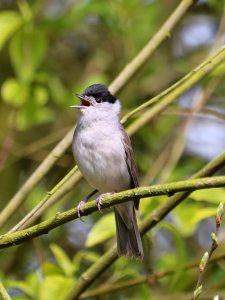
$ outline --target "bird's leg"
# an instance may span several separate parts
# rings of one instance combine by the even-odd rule
[[[101,209],[102,201],[105,197],[112,195],[114,192],[107,192],[109,193],[105,193],[98,196],[96,200],[98,209],[101,213],[103,213]]]
[[[77,208],[78,217],[79,217],[81,221],[83,221],[81,217],[81,213],[83,213],[83,207],[86,202],[94,195],[99,191],[97,189],[93,191],[81,200],[78,205]]]

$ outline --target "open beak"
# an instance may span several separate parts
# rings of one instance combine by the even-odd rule
[[[86,108],[91,105],[91,103],[88,96],[81,94],[74,94],[81,100],[81,104],[83,105],[73,105],[69,107],[81,109]]]

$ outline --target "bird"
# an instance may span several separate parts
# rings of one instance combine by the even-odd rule
[[[121,108],[120,102],[108,89],[104,84],[94,84],[86,88],[82,94],[75,94],[81,101],[80,105],[71,105],[78,110],[77,123],[73,136],[72,147],[73,155],[79,169],[86,180],[94,189],[78,206],[78,212],[82,211],[83,202],[87,200],[96,193],[100,191],[101,195],[97,199],[99,210],[101,207],[101,201],[107,195],[118,192],[137,187],[139,186],[138,182],[137,167],[133,155],[133,151],[130,139],[119,120],[119,115]],[[135,199],[125,203],[118,204],[114,206],[117,237],[117,250],[118,256],[125,256],[133,259],[142,260],[144,255],[141,237],[138,228],[135,209],[138,209],[139,203],[139,199]]]

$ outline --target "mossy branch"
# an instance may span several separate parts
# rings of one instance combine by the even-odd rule
[[[172,195],[177,192],[184,191],[188,192],[201,189],[220,187],[225,186],[225,176],[218,176],[216,177],[210,177],[206,178],[181,181],[173,183],[164,184],[156,185],[148,187],[140,187],[135,189],[129,190],[114,194],[110,196],[104,198],[102,202],[102,208],[108,208],[120,203],[121,203],[135,199],[163,195]],[[74,219],[78,218],[77,207],[68,211],[62,213],[58,213],[55,217],[27,229],[19,231],[14,233],[10,233],[0,236],[0,249],[12,246],[18,244],[22,243],[22,242],[47,233],[54,228],[59,226]],[[85,204],[82,214],[82,216],[87,215],[93,212],[98,210],[97,205],[95,200]]]

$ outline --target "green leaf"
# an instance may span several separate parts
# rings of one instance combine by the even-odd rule
[[[19,77],[24,80],[30,82],[35,76],[35,72],[42,62],[45,56],[47,48],[46,39],[45,35],[43,31],[37,28],[33,28],[32,30],[26,30],[26,28],[21,29],[23,30],[18,31],[12,39],[10,43],[10,55],[11,61],[16,72]]]
[[[65,275],[70,276],[72,275],[74,271],[74,267],[72,262],[67,255],[64,250],[57,245],[55,244],[51,244],[50,246],[51,250],[53,253],[55,257],[57,262],[63,270],[65,274]]]
[[[197,222],[198,223],[204,219],[211,217],[215,217],[216,212],[216,208],[209,208],[205,207],[207,208],[203,208],[196,210],[196,211],[193,216],[190,220],[192,223],[192,224],[196,224],[197,226]]]
[[[70,97],[72,100],[72,93],[70,94],[68,93],[61,80],[57,77],[52,75],[48,78],[48,82],[50,93],[54,102],[60,106],[65,108],[65,104],[68,103],[68,106],[70,102],[71,104]]]
[[[0,50],[1,50],[6,42],[21,25],[23,23],[23,19],[22,18],[17,12],[11,11],[3,11],[5,12],[0,12]]]
[[[36,297],[35,296],[35,291],[34,291],[32,286],[30,286],[30,284],[28,282],[24,281],[20,280],[22,281],[10,280],[6,280],[5,283],[7,288],[17,288],[24,292],[24,293],[32,298]]]
[[[115,234],[115,228],[114,213],[110,213],[106,215],[105,215],[102,217],[100,219],[92,228],[93,229],[89,232],[86,244],[87,247],[91,247],[100,243],[114,236]]]
[[[216,210],[216,206],[215,208],[211,207],[202,207],[201,203],[193,202],[183,202],[177,207],[176,208],[173,215],[173,218],[179,231],[185,236],[190,236],[194,231],[201,220],[214,216],[215,216]]]
[[[33,96],[34,100],[38,105],[43,106],[48,100],[48,93],[45,87],[38,85],[40,86],[36,86],[33,91]]]
[[[1,92],[4,103],[5,102],[15,107],[19,107],[23,105],[26,101],[29,95],[29,89],[27,85],[21,83],[17,80],[13,78],[12,78],[5,80],[2,86]]]
[[[175,249],[176,253],[175,260],[173,259],[169,260],[170,264],[172,261],[177,267],[177,271],[170,279],[170,285],[173,289],[179,287],[182,291],[182,287],[186,284],[181,280],[182,274],[183,276],[183,271],[178,268],[182,266],[185,262],[186,262],[187,258],[186,246],[182,236],[181,237],[180,233],[175,226],[174,227],[171,223],[164,221],[163,221],[159,224],[158,229],[166,229],[171,235],[173,239],[175,245]],[[170,267],[174,267],[174,265],[172,266],[167,266],[168,268]]]
[[[54,117],[54,113],[53,110],[50,109],[45,107],[45,108],[38,109],[35,105],[31,107],[25,107],[24,110],[19,111],[17,116],[16,121],[17,129],[20,130],[25,130],[35,125],[38,125],[47,122],[51,121]]]
[[[190,199],[191,198],[196,201],[206,201],[214,204],[218,204],[223,201],[224,201],[225,197],[225,190],[222,188],[214,188],[216,189],[211,189],[199,190],[194,192],[190,195]]]
[[[71,289],[74,284],[74,278],[70,278],[63,276],[57,275],[53,275],[51,276],[47,276],[41,286],[39,295],[38,295],[37,299],[41,299],[45,300],[46,299],[62,300],[66,297],[65,296],[69,289]]]
[[[94,263],[99,259],[99,255],[97,253],[89,251],[79,250],[75,255],[73,259],[74,273],[75,274],[80,268],[83,261],[82,259],[84,259],[86,261],[90,261],[88,262]]]
[[[45,262],[42,267],[43,274],[44,276],[55,275],[53,274],[58,275],[56,274],[62,275],[63,273],[62,269],[59,266],[54,263],[49,262]]]

